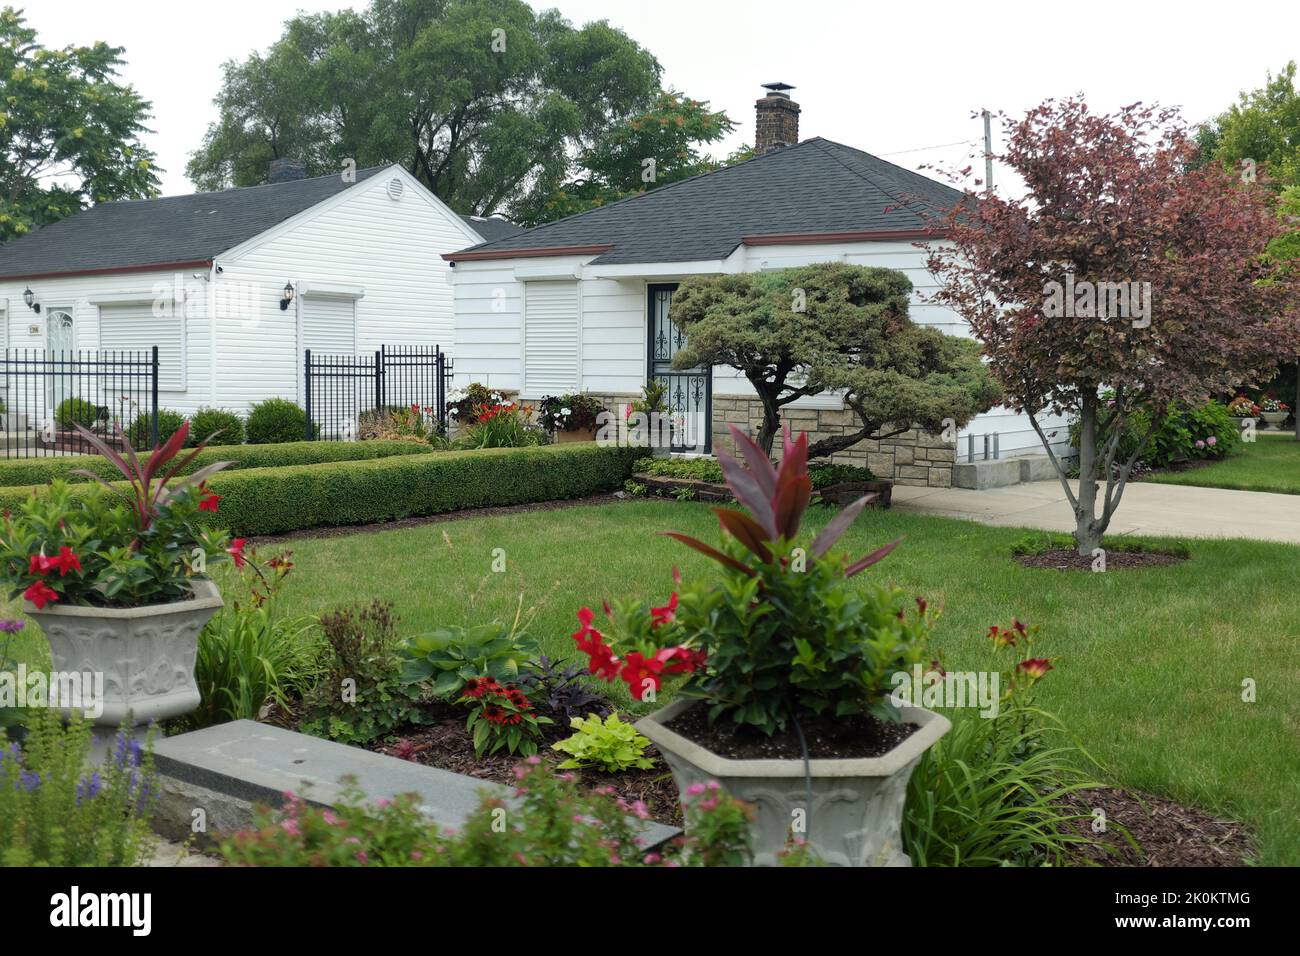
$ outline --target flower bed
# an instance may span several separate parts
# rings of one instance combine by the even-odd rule
[[[219,523],[239,535],[265,535],[321,526],[359,525],[470,509],[581,497],[616,488],[627,478],[636,449],[602,448],[593,444],[417,454],[404,453],[376,460],[243,469],[219,474],[207,484],[222,499]],[[0,509],[13,509],[36,489],[28,487],[0,488]],[[86,485],[71,486],[72,495],[83,494]]]

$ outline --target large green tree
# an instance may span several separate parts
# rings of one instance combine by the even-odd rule
[[[105,43],[50,49],[41,46],[19,11],[7,6],[0,10],[0,241],[7,241],[101,201],[155,196],[158,186],[153,153],[140,142],[152,107],[129,86],[117,81],[123,49]]]
[[[725,365],[738,369],[755,389],[765,415],[755,440],[770,454],[783,408],[799,398],[836,390],[859,421],[857,427],[810,444],[809,458],[828,456],[867,439],[885,439],[916,427],[934,433],[962,426],[997,402],[998,388],[981,360],[979,344],[912,322],[907,312],[912,282],[900,271],[835,263],[824,263],[769,272],[696,277],[684,282],[673,296],[673,320],[686,332],[688,343],[673,359],[678,367]]]
[[[624,170],[643,146],[670,177],[690,166],[691,156],[679,157],[681,138],[658,141],[646,134],[639,143],[623,140],[637,116],[663,114],[660,65],[650,53],[603,20],[576,28],[552,9],[537,14],[523,0],[374,0],[365,10],[298,16],[287,23],[282,37],[265,53],[226,65],[224,84],[216,99],[219,115],[186,169],[200,189],[262,183],[271,158],[302,158],[313,176],[338,171],[351,159],[361,166],[399,162],[458,211],[482,215],[526,211],[531,222],[547,218],[547,201],[575,182],[575,168],[586,157],[598,163],[592,174],[612,190],[624,191],[630,182]],[[698,103],[679,97],[676,109],[686,127],[708,135],[709,120]],[[556,217],[564,212],[559,203],[550,210]]]

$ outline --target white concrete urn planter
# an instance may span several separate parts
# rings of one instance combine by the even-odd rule
[[[1289,412],[1266,412],[1261,412],[1260,417],[1270,426],[1274,428],[1281,428],[1282,424],[1290,414]]]
[[[25,612],[37,621],[48,639],[54,672],[103,673],[103,711],[92,721],[97,727],[118,728],[129,715],[134,725],[180,716],[197,708],[201,698],[194,674],[199,632],[224,602],[217,587],[208,579],[196,578],[192,580],[193,597],[181,601],[131,608],[110,608],[49,604],[42,610],[25,601]]]
[[[903,710],[903,719],[919,728],[887,754],[872,758],[810,760],[812,804],[807,813],[808,832],[802,834],[823,864],[841,866],[911,866],[911,861],[902,848],[901,821],[909,778],[924,752],[951,728],[950,720],[939,714],[919,707]],[[804,762],[799,759],[732,759],[721,757],[665,726],[697,702],[682,699],[637,721],[636,728],[654,743],[666,759],[682,794],[692,785],[715,780],[732,796],[755,806],[758,815],[751,828],[755,865],[776,865],[798,810],[807,806]]]

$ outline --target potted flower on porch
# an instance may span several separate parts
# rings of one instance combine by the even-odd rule
[[[807,470],[807,435],[792,442],[787,429],[779,470],[752,439],[733,426],[731,432],[749,467],[723,452],[718,455],[730,489],[748,512],[714,508],[725,534],[719,548],[674,531],[667,534],[719,563],[722,577],[674,592],[664,606],[606,605],[609,637],[594,626],[594,613],[584,607],[575,641],[590,660],[590,671],[608,680],[621,678],[638,700],[652,700],[667,676],[687,675],[678,700],[636,724],[666,757],[682,794],[716,780],[735,797],[756,805],[752,830],[756,864],[775,864],[790,843],[805,844],[822,862],[838,865],[910,865],[901,845],[900,824],[908,780],[920,757],[951,727],[947,718],[917,706],[898,709],[890,697],[894,675],[930,660],[925,644],[936,614],[919,598],[913,605],[898,588],[875,584],[859,588],[849,580],[888,555],[896,541],[854,561],[830,550],[870,501],[867,495],[843,510],[811,539],[799,527],[813,491]]]
[[[124,481],[113,484],[87,471],[74,472],[98,482],[83,494],[63,481],[56,481],[4,517],[0,545],[0,579],[25,600],[24,611],[40,625],[49,641],[53,671],[103,674],[103,708],[93,721],[98,727],[117,728],[127,719],[136,724],[183,715],[201,702],[194,672],[198,633],[223,602],[217,587],[205,576],[208,563],[228,556],[242,564],[243,541],[201,526],[202,512],[216,513],[220,499],[203,482],[229,462],[213,463],[182,477],[182,473],[206,446],[206,440],[177,460],[190,430],[188,422],[142,463],[128,446],[124,457],[89,430],[79,427],[80,436],[116,467]]]
[[[539,423],[549,432],[553,434],[558,443],[595,441],[599,415],[607,410],[598,399],[585,393],[574,393],[561,396],[544,396],[537,405]]]

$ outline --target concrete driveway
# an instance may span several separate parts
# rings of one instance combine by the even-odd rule
[[[1128,485],[1107,533],[1181,537],[1228,537],[1256,539],[1300,544],[1300,495],[1291,495],[1136,482]],[[984,490],[922,488],[895,486],[892,493],[893,506],[899,510],[969,519],[992,525],[1023,527],[1065,532],[1074,531],[1073,516],[1060,482],[1053,479]]]

